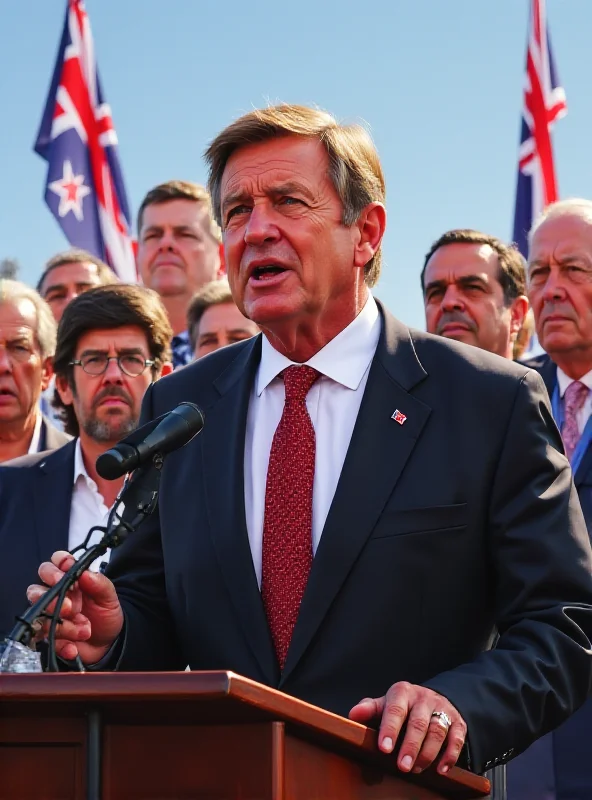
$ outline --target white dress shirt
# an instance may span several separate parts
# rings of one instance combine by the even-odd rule
[[[110,509],[106,506],[95,481],[89,477],[84,462],[81,450],[80,439],[77,439],[75,449],[73,488],[70,515],[68,545],[70,551],[79,545],[83,543],[91,527],[99,525],[104,527],[107,521]],[[105,555],[95,560],[89,569],[98,572],[101,562],[109,560],[110,550]],[[91,537],[89,544],[96,544],[102,537],[104,533],[97,531]]]
[[[317,549],[343,466],[364,392],[370,367],[379,339],[381,327],[380,314],[373,298],[370,294],[364,308],[350,324],[305,364],[322,373],[308,393],[306,403],[316,438],[315,474],[313,488],[312,538],[313,554]],[[273,437],[283,412],[285,396],[284,382],[277,375],[294,363],[274,349],[263,336],[261,359],[250,397],[247,420],[244,462],[244,479],[246,522],[253,561],[259,585],[261,584],[262,545],[267,471]]]
[[[592,411],[592,391],[590,391],[582,407],[576,416],[578,430],[581,436]],[[557,371],[557,380],[561,399],[563,399],[567,389],[575,380],[569,377],[558,366]],[[578,380],[592,390],[592,370]]]
[[[34,454],[39,452],[40,441],[41,439],[42,417],[41,413],[38,413],[33,434],[28,451],[28,454]]]

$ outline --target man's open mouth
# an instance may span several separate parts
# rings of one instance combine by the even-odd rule
[[[273,276],[277,275],[286,271],[283,267],[276,265],[267,265],[265,266],[255,267],[252,272],[251,277],[255,280],[259,281],[263,281]]]

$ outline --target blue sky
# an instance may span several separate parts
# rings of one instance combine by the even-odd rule
[[[528,0],[375,0],[369,4],[350,0],[252,0],[248,3],[231,0],[86,0],[104,92],[113,112],[129,200],[134,214],[144,193],[156,183],[175,177],[205,182],[202,151],[220,128],[250,108],[277,101],[318,104],[346,121],[366,120],[378,147],[386,174],[389,221],[384,248],[385,266],[376,293],[405,322],[422,328],[424,321],[419,279],[423,256],[432,241],[450,227],[476,227],[506,239],[511,234],[528,10]],[[20,259],[23,279],[35,282],[44,261],[67,244],[42,199],[46,164],[31,151],[50,80],[64,16],[65,0],[35,0],[5,4],[0,31],[0,99],[5,121],[1,128],[0,256]],[[592,29],[591,0],[546,0],[557,69],[567,95],[568,116],[556,125],[554,143],[561,196],[592,196],[592,179],[589,157],[592,110],[589,34]]]

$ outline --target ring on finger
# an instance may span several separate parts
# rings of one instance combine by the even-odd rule
[[[442,711],[433,711],[431,715],[432,718],[436,718],[439,725],[447,732],[451,726],[452,722],[450,718],[446,712]]]

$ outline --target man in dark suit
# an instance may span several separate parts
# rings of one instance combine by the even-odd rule
[[[50,308],[37,292],[20,282],[6,279],[0,281],[0,463],[28,454],[57,448],[69,441],[70,437],[57,430],[41,412],[39,405],[41,393],[48,387],[52,374],[52,362],[56,341],[56,325]]]
[[[375,302],[369,290],[380,274],[380,244],[385,227],[384,182],[378,157],[368,134],[358,126],[342,127],[327,113],[302,107],[281,106],[247,114],[221,133],[208,149],[213,204],[223,229],[228,277],[237,306],[260,326],[264,334],[213,353],[149,388],[143,405],[145,421],[187,399],[201,405],[207,418],[202,435],[168,457],[162,473],[159,512],[118,550],[107,575],[84,573],[64,608],[58,650],[66,660],[79,655],[88,666],[127,669],[230,669],[358,721],[380,724],[379,748],[391,753],[403,728],[396,762],[403,771],[419,771],[434,763],[443,774],[459,759],[479,772],[508,759],[572,713],[584,700],[591,680],[592,554],[566,460],[539,375],[481,350],[410,330]],[[72,559],[59,551],[38,571],[45,584],[54,585]],[[32,601],[45,589],[40,585],[28,589]]]
[[[22,612],[26,602],[26,587],[34,580],[39,561],[47,558],[56,550],[71,550],[82,543],[92,526],[105,524],[108,513],[122,485],[122,481],[105,481],[97,474],[95,463],[98,456],[137,426],[145,389],[161,374],[170,371],[170,343],[172,332],[164,309],[156,293],[143,287],[116,284],[91,290],[72,301],[65,310],[60,327],[54,362],[59,406],[67,430],[75,438],[58,450],[24,456],[0,468],[0,640],[13,627],[16,615]]]
[[[571,463],[576,487],[589,534],[592,528],[592,202],[585,200],[566,200],[550,205],[531,231],[528,273],[528,292],[535,317],[538,340],[547,353],[532,359],[527,365],[540,373],[548,390],[555,419],[562,433],[566,452]],[[508,788],[510,800],[592,800],[592,764],[590,758],[590,740],[592,728],[592,700],[588,700],[578,712],[554,732],[540,740],[508,768]]]

